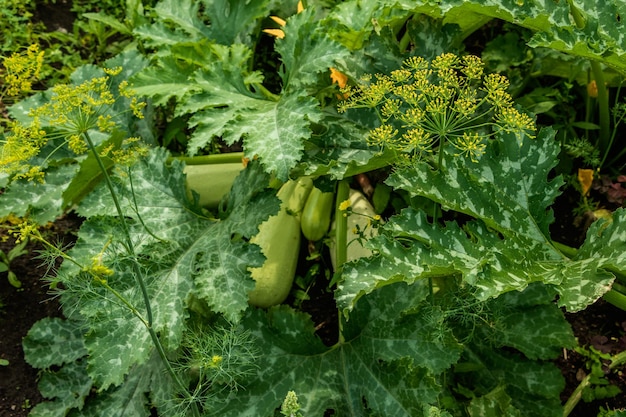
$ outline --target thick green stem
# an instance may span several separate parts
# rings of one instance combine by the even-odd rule
[[[599,135],[599,148],[605,155],[608,154],[610,145],[609,143],[611,134],[610,129],[610,119],[609,96],[602,69],[599,62],[591,61],[591,66],[593,75],[596,82],[598,94],[597,98],[599,107],[599,124],[600,128]]]
[[[610,290],[602,296],[606,301],[618,308],[626,312],[626,287],[623,286],[616,282],[614,282],[611,290]]]
[[[552,245],[563,254],[569,258],[571,258],[575,257],[577,253],[577,249],[571,247],[561,243],[554,241],[552,241]]]
[[[344,179],[337,184],[335,218],[335,241],[336,271],[340,271],[347,258],[347,217],[345,211],[340,209],[341,204],[350,198],[350,189],[348,181]],[[340,314],[338,330],[339,332],[338,343],[343,344],[345,340],[343,333],[343,319]]]
[[[235,163],[242,162],[244,156],[243,152],[233,152],[231,153],[225,153],[219,154],[205,155],[190,157],[182,156],[170,157],[166,160],[169,165],[173,160],[183,161],[186,165],[203,165],[218,164]]]
[[[266,98],[270,100],[275,102],[279,101],[281,96],[273,93],[269,91],[266,87],[259,83],[255,83],[257,84],[254,84],[254,88],[258,89],[259,92]]]
[[[601,151],[606,154],[608,152],[608,148],[610,136],[610,116],[608,90],[607,90],[604,77],[600,63],[596,61],[590,60],[593,77],[595,80],[597,87],[598,94],[599,116],[600,133],[599,134],[599,146]],[[586,24],[585,18],[578,8],[574,5],[572,0],[568,0],[571,14],[577,27],[580,29],[584,28]]]
[[[345,201],[349,199],[350,194],[349,185],[347,180],[343,180],[338,183],[336,201],[335,220],[336,260],[336,268],[338,271],[346,261],[347,257],[347,217],[345,211],[340,209],[340,205]]]
[[[138,266],[136,262],[133,262],[134,274],[133,274],[142,294],[146,310],[146,318],[144,319],[134,307],[128,303],[118,292],[114,291],[112,293],[125,302],[135,316],[139,318],[145,326],[149,333],[153,343],[163,363],[172,379],[188,399],[192,399],[187,388],[174,371],[168,359],[161,343],[153,327],[153,318],[150,301],[146,286]],[[123,231],[127,250],[132,258],[136,258],[136,254],[128,226],[118,198],[107,170],[95,147],[93,142],[86,131],[83,135],[100,169],[115,206]],[[200,417],[200,413],[196,403],[191,402],[192,413],[196,417]]]

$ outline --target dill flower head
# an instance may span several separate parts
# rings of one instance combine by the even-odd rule
[[[4,67],[2,84],[6,90],[5,94],[9,96],[17,96],[21,93],[29,93],[32,89],[32,82],[38,79],[44,60],[44,51],[40,51],[38,44],[32,44],[24,52],[18,53],[14,53],[9,57],[3,57],[3,64]],[[4,95],[0,93],[0,98]]]
[[[533,137],[536,130],[534,121],[526,114],[513,107],[513,99],[507,91],[509,80],[500,74],[484,74],[484,64],[479,57],[471,55],[461,57],[450,53],[443,53],[429,62],[422,57],[412,57],[405,60],[400,69],[392,71],[389,75],[376,74],[373,81],[371,76],[363,77],[358,85],[343,89],[349,95],[338,107],[339,112],[360,108],[371,109],[377,114],[380,125],[370,131],[367,140],[368,145],[395,151],[402,162],[418,159],[430,154],[435,146],[439,146],[439,152],[447,141],[461,154],[476,163],[486,150],[485,140],[498,132],[513,133],[520,141],[524,136]]]
[[[31,120],[27,125],[13,121],[10,125],[10,133],[6,136],[0,152],[0,172],[6,172],[14,178],[43,179],[43,172],[31,170],[43,161],[48,161],[55,158],[54,154],[62,150],[67,150],[77,156],[86,154],[93,146],[97,146],[108,138],[116,131],[124,131],[120,117],[122,113],[131,112],[136,117],[143,118],[142,110],[146,103],[137,98],[126,80],[114,87],[110,77],[120,74],[122,67],[103,70],[105,75],[87,80],[77,85],[58,84],[49,90],[49,100],[40,106],[31,109],[29,113]],[[136,138],[130,138],[112,147],[103,147],[115,162],[128,163],[135,157],[145,153],[146,149]]]

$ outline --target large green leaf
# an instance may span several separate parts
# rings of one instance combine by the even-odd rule
[[[269,15],[269,11],[270,0],[219,0],[207,1],[203,1],[205,8],[205,12],[210,21],[211,38],[218,43],[225,45],[229,45],[239,43],[251,44],[251,38],[261,18]]]
[[[173,25],[177,31],[182,31],[191,40],[195,40],[201,38],[211,38],[211,30],[202,20],[199,12],[201,3],[197,1],[191,0],[173,1],[175,0],[163,0],[158,3],[154,9],[159,20]]]
[[[483,393],[489,398],[489,393],[498,388],[505,390],[511,401],[510,406],[518,410],[524,410],[522,415],[532,417],[557,417],[563,414],[559,396],[565,385],[565,381],[558,368],[552,362],[540,362],[528,360],[513,352],[497,351],[491,347],[482,345],[467,348],[463,358],[471,363],[474,370],[457,374],[457,383],[470,389],[478,394]],[[493,408],[496,404],[489,406],[479,399],[478,404],[482,403],[481,407]],[[502,415],[489,413],[485,415]]]
[[[415,168],[399,171],[389,179],[389,184],[440,203],[445,208],[464,213],[483,220],[485,224],[506,236],[522,235],[542,244],[547,241],[548,227],[553,220],[552,212],[549,207],[559,193],[559,189],[563,182],[560,176],[548,181],[548,175],[557,162],[559,147],[554,138],[554,131],[544,128],[535,139],[525,138],[520,144],[513,134],[502,136],[496,141],[491,142],[485,155],[476,163],[450,152],[446,153],[442,169],[434,170],[425,163],[418,164]]]
[[[188,152],[193,155],[217,136],[231,144],[243,138],[245,151],[250,157],[258,156],[268,172],[275,172],[280,179],[287,180],[290,171],[302,157],[304,141],[311,137],[310,123],[319,121],[321,117],[316,100],[303,92],[281,95],[277,101],[269,100],[250,90],[250,84],[260,81],[257,73],[246,75],[241,73],[240,68],[249,57],[250,51],[241,45],[235,45],[231,49],[217,45],[212,48],[219,60],[211,67],[198,72],[193,81],[202,91],[188,99],[176,110],[181,113],[195,113],[190,120],[190,125],[197,127],[189,143]]]
[[[4,193],[0,197],[0,217],[6,216],[12,213],[17,216],[24,216],[28,213],[31,218],[42,224],[53,221],[62,213],[64,208],[62,196],[78,171],[78,165],[67,165],[54,168],[50,168],[45,175],[45,182],[43,183],[33,180],[19,180],[11,182]]]
[[[422,278],[461,274],[465,282],[473,286],[479,299],[485,300],[513,290],[523,290],[530,282],[541,282],[555,286],[560,294],[559,304],[574,312],[597,300],[607,290],[614,277],[601,267],[610,264],[610,258],[617,256],[622,248],[619,244],[606,245],[607,241],[616,242],[615,234],[622,230],[618,222],[597,246],[605,244],[607,253],[604,259],[588,252],[586,258],[578,257],[571,260],[559,253],[551,244],[548,228],[552,220],[551,205],[562,183],[559,177],[548,180],[551,169],[555,166],[558,148],[551,131],[543,130],[535,139],[525,138],[521,143],[512,136],[503,136],[489,143],[485,155],[476,163],[450,152],[445,154],[441,169],[435,170],[425,163],[419,163],[414,167],[396,170],[387,182],[394,187],[408,191],[410,195],[425,197],[438,203],[444,208],[467,214],[476,219],[461,226],[452,221],[444,225],[432,224],[422,210],[408,209],[393,217],[383,229],[385,235],[369,243],[380,254],[372,259],[346,265],[337,298],[340,307],[349,310],[355,299],[377,287],[400,280],[411,282]]]
[[[29,416],[34,417],[55,417],[67,415],[68,410],[75,409],[81,409],[92,388],[93,382],[89,377],[86,371],[84,361],[78,361],[67,364],[57,371],[44,370],[39,381],[38,387],[43,397],[49,400],[38,404],[30,411]]]
[[[425,14],[433,18],[442,19],[444,24],[454,24],[459,26],[464,38],[493,18],[504,20],[532,30],[534,34],[528,45],[535,47],[548,47],[577,57],[599,61],[622,73],[626,73],[626,65],[623,58],[626,53],[626,38],[624,34],[623,16],[626,12],[623,2],[615,0],[601,3],[591,0],[575,1],[575,6],[582,16],[585,23],[584,28],[578,28],[573,21],[569,1],[538,0],[452,0],[440,2],[426,0],[416,1],[392,1],[354,0],[340,4],[330,14],[331,21],[338,25],[331,35],[353,49],[363,48],[375,28],[372,22],[380,22],[381,27],[392,22],[394,15],[406,10]]]
[[[173,0],[162,0],[155,7],[155,22],[150,25],[145,25],[136,29],[135,33],[146,41],[149,46],[155,47],[180,43],[199,41],[205,39],[224,45],[230,45],[236,43],[244,43],[250,45],[260,19],[269,15],[269,0],[252,1],[246,0],[231,0],[201,1],[185,0],[181,1]]]
[[[154,387],[169,388],[169,395],[172,395],[171,380],[156,352],[146,364],[134,367],[122,385],[99,393],[97,397],[88,399],[81,411],[73,410],[68,416],[93,417],[99,417],[103,416],[120,417],[128,416],[147,417],[151,415],[151,408],[162,404],[163,400],[158,394],[149,397],[148,393],[159,390]],[[169,414],[174,416],[177,414]]]
[[[342,340],[334,347],[326,347],[313,335],[314,329],[307,316],[285,307],[272,308],[267,315],[258,310],[251,311],[244,322],[256,339],[262,353],[257,362],[258,368],[257,375],[233,398],[209,415],[252,416],[270,415],[280,404],[289,390],[298,392],[304,415],[319,416],[329,408],[344,416],[365,416],[367,408],[381,415],[406,416],[421,416],[428,405],[436,400],[439,390],[434,377],[455,362],[460,354],[460,347],[449,332],[441,332],[437,325],[438,318],[411,310],[426,299],[427,291],[423,285],[410,286],[400,284],[382,289],[359,303],[348,321],[342,323]]]
[[[318,73],[326,73],[327,85],[330,85],[330,68],[337,66],[337,62],[341,62],[348,56],[348,51],[329,37],[326,30],[317,22],[314,8],[308,8],[302,12],[289,18],[284,28],[285,35],[284,39],[276,39],[276,50],[280,55],[285,68],[281,75],[283,82],[283,91],[301,90],[318,83]]]
[[[137,74],[132,78],[133,88],[139,95],[151,97],[155,104],[163,105],[167,104],[168,100],[173,97],[179,98],[197,88],[194,84],[189,82],[189,78],[195,69],[170,57],[166,57],[161,60],[158,65],[148,67]]]
[[[81,265],[90,266],[96,258],[114,270],[116,274],[107,278],[108,284],[147,320],[147,311],[135,277],[140,273],[145,282],[153,316],[153,326],[168,348],[175,349],[180,344],[187,316],[187,303],[191,295],[204,301],[213,311],[223,313],[230,321],[237,321],[247,306],[248,292],[255,286],[247,268],[261,266],[264,258],[259,248],[245,242],[258,231],[258,225],[270,215],[278,211],[279,202],[272,190],[264,190],[270,178],[253,162],[236,181],[228,201],[232,203],[219,220],[205,218],[187,197],[182,164],[175,163],[170,167],[166,166],[167,153],[156,148],[148,157],[114,179],[116,191],[130,231],[135,255],[130,256],[123,228],[117,218],[112,199],[103,184],[85,199],[79,208],[80,213],[89,218],[80,229],[78,241],[70,254]],[[65,262],[59,271],[61,280],[67,287],[62,298],[67,315],[77,313],[88,319],[90,330],[86,338],[90,375],[101,388],[120,384],[132,365],[144,363],[152,350],[152,342],[144,325],[112,292],[94,282],[75,265]],[[89,297],[76,297],[77,291],[88,291]]]
[[[322,122],[325,129],[321,132],[315,132],[305,144],[305,148],[303,156],[294,172],[304,175],[318,176],[327,175],[334,179],[341,179],[385,167],[393,163],[395,156],[390,152],[380,152],[369,147],[364,139],[367,135],[369,129],[353,120],[339,116],[326,110],[323,114]]]

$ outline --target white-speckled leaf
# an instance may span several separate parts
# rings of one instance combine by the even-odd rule
[[[85,347],[81,330],[77,323],[57,318],[46,317],[36,322],[31,328],[23,340],[24,359],[27,363],[35,368],[46,369],[55,366],[59,366],[63,364],[72,362],[86,355],[87,351]]]
[[[488,226],[507,236],[523,235],[540,243],[545,243],[549,225],[553,220],[553,215],[549,207],[559,193],[563,182],[560,176],[548,181],[548,174],[556,164],[559,151],[558,143],[554,138],[554,131],[550,129],[542,129],[535,140],[525,137],[521,143],[512,135],[502,135],[496,140],[490,141],[485,154],[475,163],[451,150],[445,154],[442,170],[434,170],[425,163],[419,163],[413,168],[398,170],[388,179],[388,184],[406,190],[411,194],[426,197],[441,204],[444,208],[454,210],[482,220]]]
[[[12,213],[17,216],[25,216],[29,211],[32,218],[40,224],[44,224],[55,220],[58,216],[62,214],[64,208],[62,195],[70,184],[73,176],[78,172],[78,165],[67,165],[56,168],[52,168],[47,171],[45,177],[45,183],[40,183],[36,181],[21,180],[15,181],[9,184],[5,191],[0,197],[0,217],[5,217]]]
[[[107,278],[108,284],[131,303],[143,317],[147,319],[147,312],[135,278],[136,273],[141,273],[146,284],[153,315],[153,325],[167,348],[174,349],[179,346],[187,316],[186,304],[191,294],[205,301],[213,311],[223,313],[230,321],[237,321],[248,306],[248,292],[255,286],[247,268],[261,265],[265,259],[257,246],[247,244],[245,240],[256,233],[261,222],[278,210],[279,202],[273,191],[264,189],[269,180],[258,164],[252,162],[235,182],[229,198],[230,203],[219,219],[206,219],[187,197],[182,164],[166,165],[167,153],[157,149],[127,172],[114,178],[122,209],[125,213],[137,256],[135,260],[128,256],[122,230],[107,189],[102,184],[83,200],[78,212],[90,218],[81,227],[78,240],[70,254],[83,265],[90,265],[95,257],[114,270],[115,274]],[[121,383],[124,376],[133,365],[143,363],[150,355],[153,345],[145,326],[109,291],[93,282],[73,264],[65,262],[60,269],[60,276],[70,290],[63,294],[64,309],[68,315],[78,312],[89,320],[91,330],[85,338],[89,352],[89,372],[98,385],[104,387]],[[71,291],[72,285],[89,285],[92,296],[76,298]]]
[[[513,136],[503,136],[489,143],[486,153],[477,164],[450,152],[445,155],[442,169],[434,170],[423,162],[412,168],[398,169],[389,177],[388,184],[407,191],[410,195],[425,197],[441,204],[444,208],[467,214],[476,219],[460,226],[455,222],[433,225],[422,210],[407,209],[393,217],[384,227],[382,236],[369,242],[379,256],[345,265],[337,296],[339,306],[348,311],[356,299],[378,287],[397,281],[411,282],[429,277],[461,274],[463,280],[474,287],[478,298],[485,300],[513,290],[524,290],[531,282],[541,282],[555,286],[560,294],[559,303],[571,311],[577,311],[592,303],[608,290],[613,276],[601,268],[616,261],[623,269],[623,257],[619,240],[621,228],[616,225],[596,247],[604,246],[606,257],[601,259],[601,252],[594,255],[592,249],[570,261],[552,246],[548,230],[553,218],[550,208],[562,183],[559,177],[548,180],[550,172],[557,162],[558,146],[551,131],[544,130],[534,139],[526,138],[520,143]]]
[[[321,416],[327,408],[343,416],[366,416],[365,404],[377,414],[399,416],[422,416],[424,405],[431,403],[437,398],[438,389],[434,376],[446,369],[458,359],[461,352],[460,346],[449,332],[437,332],[437,318],[422,312],[417,313],[411,310],[425,300],[428,290],[422,285],[399,284],[381,289],[359,303],[342,329],[344,341],[331,348],[325,346],[313,335],[314,329],[307,316],[284,306],[271,309],[266,315],[258,310],[252,311],[244,322],[256,339],[263,354],[258,358],[258,374],[227,403],[209,414],[232,417],[269,415],[280,405],[288,390],[293,390],[298,394],[304,415]]]
[[[84,361],[78,361],[67,364],[57,371],[43,370],[38,385],[41,395],[49,401],[38,403],[28,414],[31,417],[55,417],[67,415],[68,411],[72,409],[81,409],[92,388],[93,382],[89,377],[86,371]]]
[[[90,398],[86,401],[84,408],[77,413],[70,414],[70,416],[91,417],[124,417],[128,416],[147,417],[151,416],[151,409],[155,404],[150,400],[157,400],[146,395],[153,390],[155,385],[171,388],[171,381],[159,357],[155,352],[148,362],[142,365],[134,367],[122,385],[100,392],[98,396]]]
[[[232,48],[213,48],[221,61],[209,69],[199,72],[195,81],[202,91],[189,99],[179,107],[178,112],[194,113],[189,124],[196,127],[187,149],[192,155],[212,141],[214,137],[219,136],[228,143],[233,143],[243,138],[245,152],[249,157],[258,156],[268,172],[275,172],[280,179],[287,180],[290,171],[302,157],[304,142],[311,137],[310,123],[320,121],[321,115],[317,101],[302,91],[281,95],[277,101],[268,100],[257,94],[250,92],[248,84],[255,79],[244,79],[240,73],[234,74],[229,71],[237,67],[247,59],[250,52],[239,45]]]

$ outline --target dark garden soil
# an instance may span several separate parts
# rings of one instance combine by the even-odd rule
[[[41,318],[61,316],[60,306],[57,300],[49,293],[49,289],[42,277],[46,275],[46,268],[41,266],[41,260],[37,259],[39,247],[33,243],[26,246],[30,253],[17,258],[11,263],[11,268],[21,282],[21,288],[15,288],[8,282],[7,273],[0,273],[0,359],[8,361],[8,365],[0,367],[0,417],[15,417],[28,415],[29,409],[43,400],[37,388],[38,373],[23,360],[22,339],[34,323]],[[53,242],[60,241],[67,245],[72,243],[75,239],[73,234],[79,224],[78,219],[69,216],[59,220],[44,231]],[[7,236],[5,232],[0,232],[0,249],[7,253],[14,245],[14,240],[9,237],[8,241],[2,242]]]

